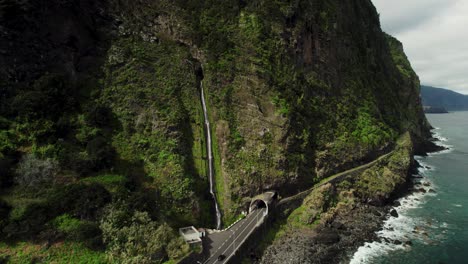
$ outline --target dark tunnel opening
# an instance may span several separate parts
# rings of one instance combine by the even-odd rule
[[[251,207],[251,211],[262,208],[267,208],[267,204],[262,200],[256,200],[252,203]]]

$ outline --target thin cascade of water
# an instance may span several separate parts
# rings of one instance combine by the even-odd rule
[[[211,130],[207,110],[204,91],[203,84],[203,80],[200,83],[201,94],[201,98],[204,115],[206,135],[206,144],[208,156],[208,173],[210,188],[210,192],[213,198],[215,206],[216,214],[216,227],[218,230],[221,229],[221,214],[217,200],[216,195],[214,184],[214,177],[213,162],[212,143]]]

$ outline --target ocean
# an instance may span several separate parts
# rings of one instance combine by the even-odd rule
[[[384,225],[384,229],[378,232],[380,241],[364,244],[352,257],[351,264],[365,263],[380,264],[443,264],[468,263],[468,112],[454,112],[447,114],[428,114],[427,118],[435,129],[433,134],[438,140],[437,144],[445,146],[450,149],[437,153],[430,154],[426,157],[416,157],[422,166],[419,170],[419,178],[412,179],[419,188],[423,188],[427,193],[419,192],[400,199],[401,206],[395,207],[399,217],[389,217]]]

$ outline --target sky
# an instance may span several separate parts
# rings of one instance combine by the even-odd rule
[[[405,51],[413,67],[419,76],[422,84],[449,89],[468,95],[468,0],[372,0],[380,15],[382,29],[397,38],[403,43]]]

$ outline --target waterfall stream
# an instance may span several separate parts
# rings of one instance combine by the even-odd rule
[[[211,130],[207,110],[204,91],[203,85],[203,81],[200,82],[201,98],[203,108],[205,124],[206,136],[206,144],[208,156],[208,172],[210,188],[210,192],[213,198],[216,212],[216,229],[221,229],[221,214],[217,200],[215,190],[214,181],[215,183],[214,177],[213,158],[212,147],[212,143]]]

